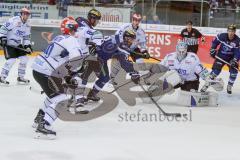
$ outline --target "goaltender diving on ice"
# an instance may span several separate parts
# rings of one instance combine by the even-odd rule
[[[217,95],[210,92],[206,93],[198,92],[200,82],[198,76],[204,80],[204,81],[209,82],[211,87],[217,91],[222,91],[224,86],[223,82],[221,78],[210,79],[208,70],[201,64],[199,59],[196,54],[187,51],[187,44],[180,41],[176,47],[176,52],[168,54],[164,57],[163,61],[156,65],[153,65],[148,74],[153,74],[158,73],[157,67],[162,66],[166,67],[171,71],[165,72],[167,73],[149,87],[149,91],[153,94],[156,101],[160,99],[164,94],[168,93],[172,93],[175,89],[179,88],[182,90],[179,92],[180,104],[190,106],[194,105],[197,106],[217,106]],[[143,102],[150,102],[149,99],[143,98]],[[199,101],[199,97],[201,99],[205,99],[205,101]],[[192,103],[192,99],[196,99],[193,105]]]

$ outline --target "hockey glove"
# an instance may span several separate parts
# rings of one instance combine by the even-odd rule
[[[230,60],[230,66],[233,68],[238,68],[239,67],[238,62],[236,58],[232,58],[234,59]]]
[[[6,45],[7,43],[7,37],[0,37],[0,44],[2,47]]]
[[[143,58],[148,59],[150,58],[150,55],[146,49],[143,53],[142,51],[143,57]]]
[[[28,45],[24,45],[24,50],[25,48],[28,52],[28,54],[31,54],[33,51],[31,45],[30,44]]]
[[[131,79],[135,84],[139,84],[140,80],[140,76],[138,72],[132,72],[131,74],[130,72]]]
[[[65,82],[66,87],[73,89],[76,89],[78,86],[78,82],[77,77],[67,76],[64,77],[66,84]]]
[[[218,50],[212,48],[211,47],[210,52],[211,57],[215,58],[217,51]]]
[[[24,48],[22,44],[21,44],[16,47],[20,48]]]
[[[97,47],[95,43],[89,42],[88,46],[89,44],[89,54],[93,56],[97,55],[96,54],[96,49]]]

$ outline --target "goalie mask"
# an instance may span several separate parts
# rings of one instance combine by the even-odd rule
[[[123,40],[125,45],[126,44],[130,47],[133,43],[136,38],[136,33],[132,30],[126,30],[123,35]]]
[[[179,42],[176,47],[177,58],[180,62],[181,61],[187,56],[187,44],[184,42]]]

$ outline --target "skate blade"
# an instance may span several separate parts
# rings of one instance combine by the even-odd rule
[[[29,85],[31,83],[29,82],[19,82],[18,80],[17,84],[20,85]]]
[[[10,85],[10,83],[0,83],[0,86],[9,87]]]
[[[48,135],[37,132],[36,131],[36,136],[35,134],[34,139],[39,139],[48,140],[52,140],[56,139],[56,135],[51,135],[53,134],[49,135],[51,134]]]

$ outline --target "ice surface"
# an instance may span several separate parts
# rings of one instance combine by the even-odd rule
[[[238,78],[234,87],[232,96],[228,96],[225,89],[220,94],[219,107],[196,108],[180,107],[176,105],[176,93],[170,96],[166,96],[158,102],[167,112],[174,112],[187,113],[192,112],[192,121],[182,122],[170,122],[166,121],[162,122],[151,122],[137,121],[133,122],[127,121],[122,122],[119,116],[126,113],[124,112],[137,114],[139,110],[142,113],[158,113],[156,107],[152,104],[143,104],[139,98],[136,106],[130,107],[120,100],[119,106],[111,112],[102,117],[90,121],[80,122],[65,122],[58,119],[54,124],[54,128],[57,132],[57,140],[34,140],[34,130],[31,126],[35,115],[42,103],[45,96],[29,91],[29,86],[16,85],[17,68],[17,64],[15,64],[8,79],[11,83],[9,87],[0,86],[0,107],[1,111],[0,120],[0,160],[101,160],[177,160],[240,160],[239,150],[240,146],[240,108],[239,104],[240,100],[240,82]],[[31,71],[30,67],[32,58],[28,66],[27,76],[31,81],[31,85],[38,88],[31,75]],[[226,82],[228,78],[229,74],[225,72],[220,75]],[[0,57],[0,67],[2,67],[5,61],[3,57]]]

